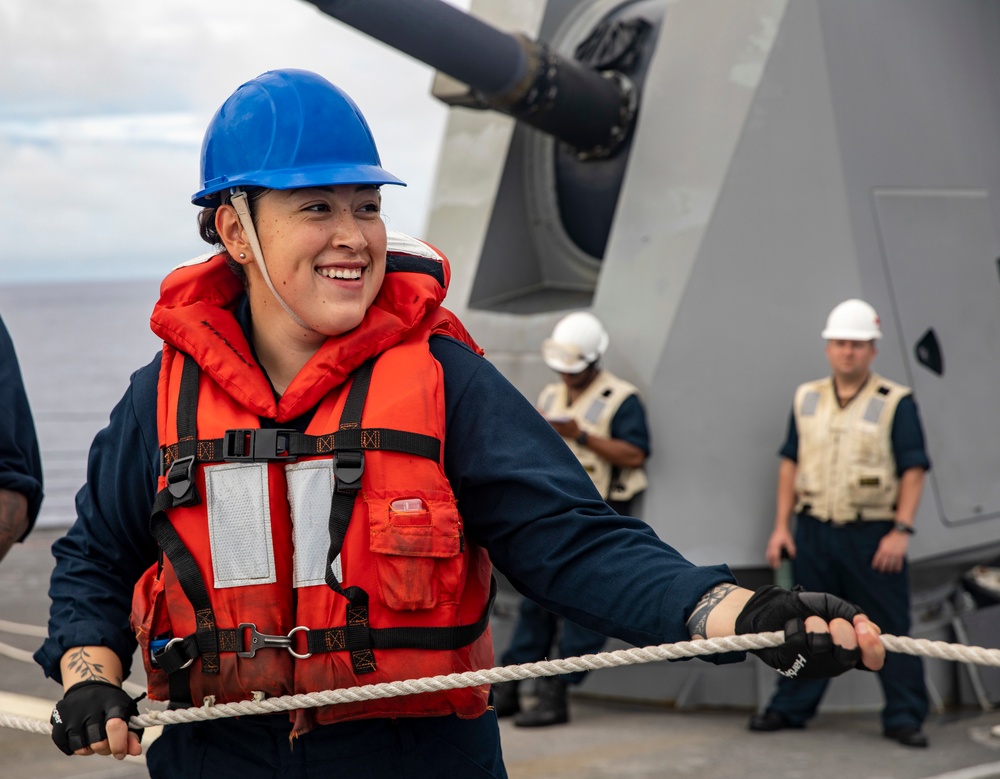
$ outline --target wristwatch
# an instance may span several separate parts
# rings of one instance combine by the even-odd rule
[[[576,438],[576,442],[580,445],[584,446],[587,445],[589,434],[585,430],[580,432]]]
[[[893,528],[895,531],[904,533],[910,535],[914,535],[916,531],[912,526],[903,522],[897,521],[894,524]]]

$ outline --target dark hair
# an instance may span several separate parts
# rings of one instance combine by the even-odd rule
[[[198,216],[199,234],[204,241],[226,253],[226,261],[231,270],[246,284],[247,279],[244,267],[233,259],[227,252],[215,225],[216,216],[219,206],[203,207]],[[246,187],[247,201],[251,216],[256,217],[256,202],[268,189],[261,187]],[[219,205],[231,204],[231,195],[227,192],[221,194]]]

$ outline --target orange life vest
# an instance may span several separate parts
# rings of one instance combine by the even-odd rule
[[[427,346],[432,333],[449,334],[477,348],[459,321],[441,306],[450,273],[445,259],[427,247],[393,251],[391,243],[385,283],[359,328],[327,341],[277,400],[232,313],[243,287],[219,256],[175,269],[165,280],[152,318],[153,330],[165,340],[158,392],[158,423],[163,464],[151,528],[164,553],[135,586],[132,621],[142,649],[151,699],[201,703],[207,695],[218,703],[245,700],[258,691],[270,697],[483,669],[494,664],[488,617],[495,586],[487,553],[467,542],[455,498],[441,464],[445,427],[443,373]],[[360,718],[456,714],[474,718],[486,711],[487,686],[323,707],[298,714],[297,733],[319,724]],[[316,409],[304,434],[280,425]],[[261,418],[278,425],[261,430]]]

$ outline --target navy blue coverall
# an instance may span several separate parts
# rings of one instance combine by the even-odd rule
[[[908,636],[911,625],[910,612],[909,567],[905,559],[900,573],[885,573],[873,570],[872,561],[882,537],[893,529],[893,521],[861,521],[838,525],[803,514],[797,514],[795,532],[796,556],[792,563],[794,583],[809,591],[829,592],[859,606],[887,634]],[[927,715],[929,706],[922,661],[919,657],[898,653],[888,653],[883,668],[878,672],[885,699],[881,723],[886,731],[911,727],[919,730]],[[898,476],[911,467],[930,468],[917,406],[911,395],[900,400],[893,421],[890,437]],[[779,713],[791,724],[799,726],[814,716],[828,684],[829,679],[801,680],[781,677],[767,709]],[[798,436],[793,412],[790,419],[786,440],[779,453],[781,457],[798,462]]]

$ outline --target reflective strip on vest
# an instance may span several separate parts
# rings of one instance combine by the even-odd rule
[[[206,467],[205,474],[208,521],[215,589],[275,583],[276,576],[269,510],[267,463],[233,464],[228,463]]]
[[[291,517],[293,525],[294,543],[293,586],[297,588],[325,584],[325,571],[329,538],[329,523],[327,518],[334,488],[332,460],[314,460],[292,464],[285,467]],[[333,572],[338,582],[343,580],[341,556],[337,555],[333,563]]]

